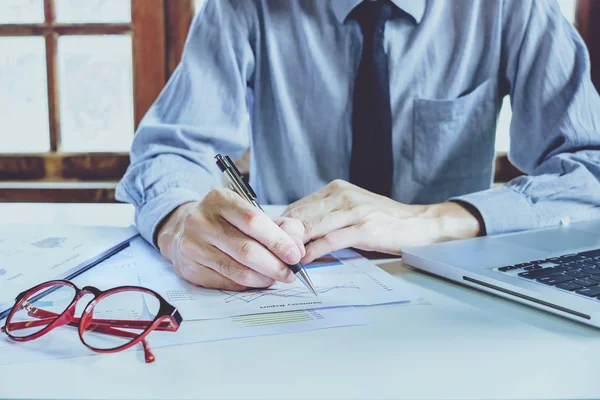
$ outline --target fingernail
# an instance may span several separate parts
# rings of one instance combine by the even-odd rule
[[[301,258],[300,253],[297,247],[291,247],[287,252],[285,256],[286,259],[289,264],[294,264],[298,263]]]

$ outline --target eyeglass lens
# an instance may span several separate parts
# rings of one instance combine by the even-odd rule
[[[99,298],[96,303],[91,303],[86,311],[91,314],[91,318],[84,318],[82,340],[90,347],[100,350],[109,350],[118,348],[127,344],[134,340],[150,327],[158,314],[160,307],[160,300],[154,295],[148,292],[133,290],[111,292]]]
[[[14,337],[25,338],[33,335],[41,331],[57,319],[67,308],[72,302],[76,295],[76,291],[74,287],[63,284],[56,284],[56,285],[41,288],[22,299],[17,305],[17,310],[7,323],[6,329],[8,333]]]

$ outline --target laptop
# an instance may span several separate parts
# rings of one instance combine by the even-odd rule
[[[403,253],[403,262],[418,269],[500,296],[596,327],[600,327],[600,219],[561,225],[556,227],[442,243],[407,249]]]

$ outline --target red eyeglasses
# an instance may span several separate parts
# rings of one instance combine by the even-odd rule
[[[147,335],[154,330],[174,332],[179,328],[182,318],[177,309],[166,301],[157,293],[149,289],[135,286],[122,286],[105,291],[89,286],[80,289],[71,282],[63,280],[56,280],[41,284],[18,295],[16,301],[7,318],[5,326],[1,330],[11,339],[18,342],[24,342],[34,340],[46,334],[55,328],[66,325],[78,327],[79,336],[83,344],[91,350],[100,353],[113,353],[125,350],[141,342],[144,349],[146,363],[152,363],[155,358],[146,340]],[[85,298],[89,301],[79,301]]]

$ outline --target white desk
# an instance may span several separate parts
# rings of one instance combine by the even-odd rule
[[[157,363],[146,365],[133,353],[41,362],[0,367],[0,398],[222,398],[434,398],[600,398],[600,331],[438,279],[402,266],[400,261],[382,264],[391,273],[420,287],[431,304],[423,306],[399,306],[377,307],[363,310],[372,322],[366,326],[334,329],[285,335],[215,342],[156,349]],[[0,219],[4,222],[27,222],[128,225],[132,222],[133,209],[126,205],[68,205],[0,204]]]

